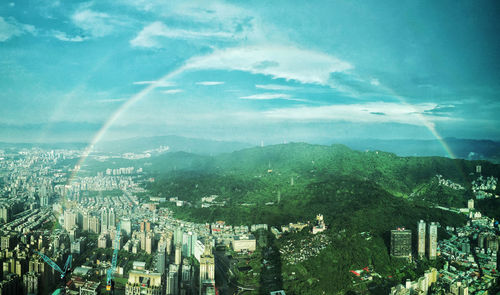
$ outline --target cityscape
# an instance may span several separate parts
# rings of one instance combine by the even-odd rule
[[[327,0],[307,1],[219,0],[8,0],[0,2],[0,295],[456,295],[500,295],[500,71],[500,2],[496,0],[473,1]]]

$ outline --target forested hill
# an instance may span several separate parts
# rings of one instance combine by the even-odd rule
[[[399,196],[409,196],[423,185],[430,183],[438,174],[449,180],[469,188],[471,181],[477,178],[476,166],[481,165],[483,175],[499,177],[500,171],[499,166],[486,161],[470,161],[459,159],[452,159],[441,157],[399,157],[394,154],[378,151],[361,152],[352,150],[342,145],[325,146],[302,143],[291,143],[246,149],[213,157],[196,155],[185,153],[173,153],[162,155],[151,160],[152,166],[147,169],[161,178],[186,177],[190,174],[197,178],[201,174],[214,176],[224,176],[230,179],[239,179],[246,182],[254,182],[255,178],[264,179],[272,178],[276,187],[287,186],[294,179],[294,184],[319,180],[324,180],[342,175],[373,182],[393,194]]]

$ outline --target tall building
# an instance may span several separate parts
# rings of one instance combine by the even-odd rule
[[[178,276],[179,270],[179,265],[174,264],[170,264],[169,266],[169,270],[166,276],[166,295],[178,295],[179,293],[179,280]]]
[[[91,216],[89,222],[89,228],[90,232],[97,234],[101,233],[100,226],[101,224],[99,218],[96,216]]]
[[[41,276],[40,273],[30,272],[27,273],[23,275],[23,280],[24,294],[39,294],[39,288],[41,280]]]
[[[391,255],[395,257],[410,257],[412,252],[411,241],[411,230],[408,230],[403,227],[400,227],[395,230],[391,230]]]
[[[64,213],[64,226],[66,230],[66,231],[70,231],[72,228],[76,226],[77,218],[77,213],[71,210],[66,210]]]
[[[151,254],[153,250],[154,246],[154,237],[152,233],[148,232],[146,236],[146,247],[145,251],[149,254]]]
[[[125,232],[127,236],[130,236],[132,232],[132,229],[131,222],[130,218],[123,218],[121,221],[121,230]]]
[[[420,220],[418,224],[418,255],[421,260],[424,256],[425,258],[426,238],[425,240],[426,234],[426,223],[422,220]]]
[[[182,253],[181,249],[181,245],[180,243],[176,243],[175,248],[175,255],[174,264],[179,265],[181,264],[181,257],[182,257],[181,253]]]
[[[89,212],[85,212],[83,215],[82,230],[85,231],[90,231],[90,218],[91,216],[87,213]]]
[[[200,283],[199,294],[201,295],[206,294],[209,289],[215,285],[215,259],[210,245],[206,243],[205,248],[203,255],[202,254],[200,258]]]
[[[106,232],[108,229],[108,212],[106,208],[102,208],[101,211],[101,232]]]
[[[429,249],[428,253],[430,261],[431,260],[435,260],[437,255],[437,223],[433,222],[431,222],[431,224],[429,226]]]
[[[110,208],[108,218],[108,228],[111,229],[115,229],[116,227],[116,218],[115,213],[113,208]]]

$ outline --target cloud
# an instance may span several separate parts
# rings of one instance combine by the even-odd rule
[[[0,42],[4,42],[13,37],[19,36],[28,33],[34,35],[36,34],[36,28],[32,25],[24,24],[20,23],[15,19],[11,17],[7,18],[6,19],[0,16]]]
[[[304,102],[308,100],[293,98],[288,94],[276,93],[261,93],[263,94],[258,94],[247,96],[240,97],[240,99],[259,100],[268,100],[281,99],[295,101],[302,101]]]
[[[85,4],[79,9],[71,16],[71,20],[73,24],[84,31],[92,37],[103,37],[109,35],[115,31],[116,27],[125,26],[130,20],[127,21],[121,18],[102,12],[97,11],[90,9],[91,4]]]
[[[176,86],[176,83],[168,81],[159,81],[152,80],[148,81],[137,81],[132,83],[135,85],[148,85],[155,84],[155,87],[171,87]]]
[[[379,80],[374,78],[370,80],[370,84],[374,86],[379,86],[380,84]]]
[[[171,89],[163,91],[162,92],[162,93],[167,94],[173,94],[183,92],[183,90],[181,89]]]
[[[220,85],[226,83],[222,81],[202,81],[200,82],[196,82],[197,85],[210,86]]]
[[[336,72],[344,72],[353,68],[352,65],[333,56],[323,53],[310,50],[301,49],[291,46],[256,46],[240,47],[217,50],[208,55],[193,58],[189,59],[184,67],[184,70],[203,70],[207,69],[228,70],[236,70],[248,72],[255,74],[262,74],[270,76],[273,78],[282,78],[288,80],[294,80],[303,83],[310,83],[324,85],[329,85],[330,75]]]
[[[168,27],[164,24],[162,22],[156,21],[143,28],[134,39],[129,42],[134,47],[143,47],[148,48],[157,47],[161,47],[161,43],[159,41],[159,37],[174,39],[181,39],[185,40],[190,39],[230,39],[235,36],[231,33],[215,30],[195,30],[175,28]]]
[[[121,98],[119,99],[101,99],[96,101],[96,102],[101,103],[112,103],[121,102],[126,100],[125,98]]]
[[[62,41],[73,42],[81,42],[86,40],[87,38],[80,36],[72,36],[74,37],[69,36],[65,33],[60,31],[54,30],[51,33],[52,36],[57,39]]]
[[[294,87],[290,86],[275,84],[270,84],[262,85],[259,84],[255,85],[255,87],[261,89],[270,90],[287,91],[291,91],[299,89],[298,87]]]
[[[437,104],[429,103],[416,104],[412,105],[400,103],[375,102],[360,104],[343,104],[313,107],[305,107],[283,108],[266,111],[264,113],[265,116],[272,119],[298,121],[339,121],[369,123],[400,123],[421,126],[429,126],[433,124],[432,121],[447,120],[452,118],[430,116],[424,115],[425,112],[435,108]]]

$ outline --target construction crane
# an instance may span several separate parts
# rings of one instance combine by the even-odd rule
[[[62,269],[53,261],[47,256],[42,253],[35,251],[44,261],[56,271],[60,273],[61,280],[63,280],[65,277],[67,273],[71,268],[72,259],[72,255],[70,254],[67,259],[63,269]],[[64,293],[64,286],[61,288],[56,290],[52,295]],[[64,285],[64,280],[63,283]]]
[[[120,231],[121,223],[118,223],[117,229],[115,237],[115,245],[112,258],[112,262],[110,267],[107,272],[107,282],[106,289],[107,291],[111,291],[112,295],[114,292],[114,284],[113,277],[116,267],[117,261],[117,257],[120,246]]]

